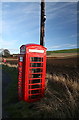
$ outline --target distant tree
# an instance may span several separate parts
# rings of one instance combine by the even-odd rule
[[[4,49],[4,51],[3,56],[6,57],[10,57],[10,51],[8,49]]]

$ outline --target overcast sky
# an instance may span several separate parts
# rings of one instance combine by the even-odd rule
[[[33,43],[39,44],[40,36],[40,2],[3,2],[1,3],[0,4],[0,11],[2,19],[0,19],[0,36],[1,34],[0,43],[0,48],[5,48],[9,49],[11,53],[19,53],[19,47],[24,44]],[[56,50],[67,49],[76,48],[77,46],[77,11],[77,2],[46,2],[46,14],[47,18],[45,26],[45,47],[47,47],[47,50]],[[1,25],[2,27],[2,33],[1,30]],[[7,0],[9,1],[11,0]]]

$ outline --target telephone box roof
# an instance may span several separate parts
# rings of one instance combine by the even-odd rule
[[[21,46],[20,48],[24,46],[28,47],[35,46],[39,46],[45,49],[48,49],[43,46],[38,44],[34,44],[30,43],[32,44],[26,44]]]

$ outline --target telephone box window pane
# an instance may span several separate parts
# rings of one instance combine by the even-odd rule
[[[30,60],[32,62],[43,62],[43,58],[41,57],[31,57]]]
[[[41,79],[36,79],[35,80],[31,80],[30,79],[29,84],[37,83],[41,83]]]
[[[32,74],[32,78],[41,78],[42,76],[42,74]]]
[[[40,83],[39,85],[32,85],[32,89],[37,88],[41,88],[41,87]]]
[[[38,73],[42,72],[42,69],[40,68],[33,68],[35,69],[31,69],[31,73]]]
[[[41,88],[41,84],[37,84],[39,85],[31,85],[30,84],[29,89]]]
[[[20,57],[20,62],[23,62],[23,57]]]
[[[40,97],[40,95],[33,95],[28,97],[30,98],[28,99],[35,99]]]
[[[43,64],[41,63],[32,63],[31,62],[30,67],[43,67]]]
[[[32,90],[31,93],[32,94],[40,93],[40,90]]]

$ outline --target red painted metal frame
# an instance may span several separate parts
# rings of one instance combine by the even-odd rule
[[[23,75],[23,62],[20,62],[20,58],[19,56],[18,63],[18,99],[21,100],[23,99],[23,94],[22,93],[23,90],[22,87],[23,89],[22,84],[23,77],[22,79]]]
[[[25,54],[21,55],[23,56],[23,63],[19,62],[19,64],[18,68],[20,74],[20,70],[19,66],[22,66],[23,70],[22,68],[22,78],[21,80],[19,74],[18,77],[18,89],[19,99],[22,100],[29,102],[33,102],[38,100],[42,97],[44,96],[45,90],[45,85],[46,69],[46,48],[40,45],[34,44],[29,44],[25,45],[24,45],[19,48],[21,49],[25,46],[26,50]],[[43,61],[37,62],[33,62],[35,61],[31,62],[30,59],[32,57],[38,57],[43,58]],[[34,68],[42,68],[43,71],[38,73],[31,73],[30,70]],[[44,65],[41,67],[32,67],[31,68],[30,63],[41,63]],[[44,53],[30,52],[29,53],[29,49],[44,50]],[[42,76],[41,78],[31,78],[32,74],[41,74]],[[39,83],[31,83],[30,85],[29,80],[31,82],[33,80],[37,80],[40,79],[41,82]],[[41,85],[41,88],[32,88],[32,85]],[[38,92],[34,94],[30,93],[34,91],[32,90],[38,90],[42,92]],[[39,97],[34,99],[30,98],[33,97],[35,95],[39,95]],[[20,97],[20,91],[22,95]],[[21,87],[22,85],[22,89],[20,89]],[[30,86],[30,89],[29,87]]]

